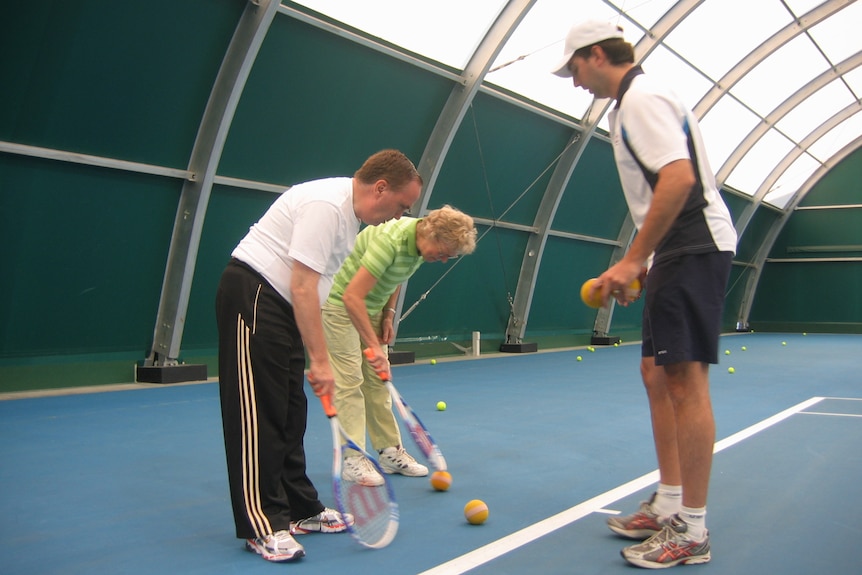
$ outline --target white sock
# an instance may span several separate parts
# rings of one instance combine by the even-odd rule
[[[656,493],[656,496],[652,503],[652,508],[658,515],[666,517],[676,514],[680,511],[682,498],[682,486],[672,486],[659,483]]]
[[[682,506],[678,514],[679,518],[687,524],[687,533],[694,541],[702,541],[706,536],[705,518],[706,512],[706,508],[691,508]]]

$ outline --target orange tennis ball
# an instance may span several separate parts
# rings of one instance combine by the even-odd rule
[[[601,297],[601,292],[600,288],[591,294],[592,287],[597,278],[590,278],[582,285],[580,293],[582,301],[589,307],[594,308],[598,308],[602,306]],[[625,290],[625,296],[628,301],[634,301],[640,296],[641,290],[641,283],[636,277]]]
[[[435,471],[430,478],[430,482],[433,488],[438,491],[445,491],[450,488],[452,480],[451,474],[446,471]]]
[[[592,308],[597,308],[601,307],[601,290],[597,290],[591,295],[590,291],[597,278],[591,278],[584,282],[580,291],[580,296],[585,305]]]
[[[626,296],[629,301],[633,301],[637,299],[641,292],[641,284],[639,279],[635,278],[628,286],[625,291]]]
[[[483,523],[488,519],[489,513],[487,505],[482,500],[471,500],[465,505],[464,512],[465,517],[470,524],[479,525]]]

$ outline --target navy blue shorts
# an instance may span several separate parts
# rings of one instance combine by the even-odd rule
[[[689,361],[696,361],[713,364],[718,363],[718,346],[724,306],[725,294],[733,257],[731,252],[713,252],[704,254],[690,254],[657,263],[652,266],[647,276],[643,316],[642,357],[654,357],[656,365],[665,365]]]

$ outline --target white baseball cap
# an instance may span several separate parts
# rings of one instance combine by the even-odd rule
[[[570,30],[566,38],[563,57],[551,72],[559,77],[568,78],[572,76],[567,64],[577,50],[611,38],[624,38],[622,28],[615,24],[603,21],[592,20],[574,25]]]

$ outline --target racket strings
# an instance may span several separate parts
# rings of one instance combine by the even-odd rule
[[[393,539],[397,525],[397,515],[387,485],[372,486],[364,485],[348,480],[342,480],[336,494],[342,509],[353,516],[353,524],[348,527],[353,535],[363,544],[370,547],[383,546]]]

